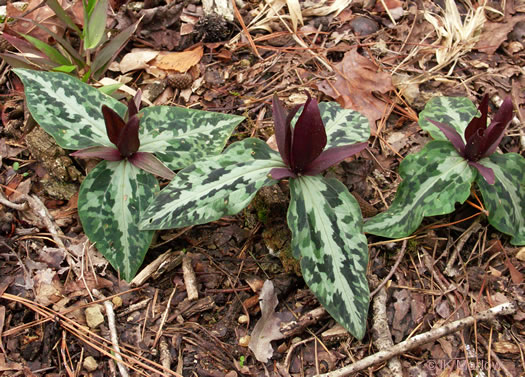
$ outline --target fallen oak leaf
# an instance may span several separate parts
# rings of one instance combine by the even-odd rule
[[[191,50],[184,51],[180,52],[171,52],[164,54],[160,53],[151,64],[154,65],[158,68],[164,70],[173,70],[178,72],[183,73],[187,72],[190,68],[199,63],[203,55],[203,46],[199,46]]]
[[[374,96],[372,92],[386,93],[394,89],[391,76],[388,72],[379,72],[375,64],[367,58],[357,52],[357,48],[354,48],[345,53],[343,60],[335,66],[336,76],[335,82],[325,80],[318,84],[318,89],[328,96],[334,98],[343,108],[355,110],[366,116],[369,121],[372,136],[375,135],[377,129],[376,123],[385,113],[388,105],[384,102]]]
[[[255,356],[258,361],[265,363],[273,356],[273,349],[271,345],[271,341],[284,338],[283,334],[280,331],[280,326],[281,320],[274,311],[278,304],[278,300],[274,290],[273,284],[270,280],[266,280],[260,293],[259,298],[262,316],[257,322],[252,332],[250,341],[248,346]]]

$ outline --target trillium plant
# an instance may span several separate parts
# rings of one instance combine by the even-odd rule
[[[242,121],[243,117],[169,106],[152,106],[140,110],[140,92],[125,105],[77,79],[63,73],[15,69],[14,71],[23,81],[29,111],[38,124],[53,137],[62,148],[78,151],[71,155],[78,157],[103,159],[88,174],[82,182],[78,198],[78,213],[86,235],[125,280],[131,280],[142,263],[153,237],[153,231],[139,230],[138,225],[141,214],[159,191],[159,185],[154,175],[170,179],[174,176],[173,170],[178,170],[206,156],[219,154],[236,125]]]
[[[419,120],[421,127],[430,133],[435,140],[427,144],[419,153],[407,156],[400,165],[400,173],[403,180],[389,209],[366,222],[365,227],[366,232],[386,237],[396,238],[408,236],[416,230],[424,217],[452,213],[456,202],[462,203],[469,197],[472,183],[476,183],[482,195],[490,224],[500,231],[512,236],[511,243],[515,245],[525,245],[525,159],[517,153],[499,154],[496,150],[502,139],[506,128],[513,116],[513,107],[510,97],[506,98],[488,126],[488,96],[485,96],[477,110],[470,100],[460,97],[436,97],[430,101],[420,115]]]
[[[273,103],[275,134],[279,152],[274,151],[263,141],[251,137],[230,145],[222,154],[199,161],[179,172],[167,187],[163,189],[142,215],[141,228],[150,230],[182,227],[210,222],[223,216],[236,214],[248,205],[260,188],[275,184],[281,179],[289,178],[290,191],[291,195],[287,218],[292,234],[292,251],[294,256],[300,260],[303,277],[310,288],[331,315],[357,338],[361,339],[365,333],[369,296],[366,274],[368,255],[367,242],[362,230],[362,216],[357,202],[342,183],[335,179],[324,178],[320,172],[363,149],[369,137],[368,121],[365,117],[354,111],[342,109],[337,103],[319,103],[314,99],[308,98],[302,109],[300,116],[296,116],[302,106],[295,107],[288,115],[278,98],[274,96]]]

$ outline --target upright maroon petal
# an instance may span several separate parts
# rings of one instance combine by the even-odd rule
[[[276,142],[278,147],[278,150],[284,163],[289,166],[290,164],[291,131],[290,124],[287,120],[287,116],[286,111],[282,104],[276,95],[274,95],[272,100],[272,104],[274,121],[274,126]]]
[[[113,144],[118,145],[120,133],[124,129],[125,123],[118,113],[117,113],[112,109],[105,105],[102,106],[102,111],[106,127],[107,134],[109,139]]]
[[[426,118],[426,120],[430,122],[440,129],[446,137],[453,145],[459,153],[463,156],[465,152],[465,144],[460,135],[454,128],[446,124],[439,122]]]
[[[137,115],[135,115],[127,122],[125,126],[122,130],[119,136],[119,140],[117,145],[118,149],[123,157],[128,157],[139,150],[140,144],[138,133],[139,129],[139,119]]]
[[[296,173],[302,173],[310,164],[314,160],[320,155],[327,143],[327,138],[325,128],[320,113],[317,101],[309,97],[304,106],[303,110],[296,123],[293,132],[291,150],[291,158],[290,156],[292,170]]]
[[[368,146],[366,142],[351,145],[347,145],[338,147],[334,147],[326,150],[321,153],[307,168],[304,172],[305,175],[315,175],[319,174],[328,168],[361,151]]]
[[[485,94],[478,108],[482,116],[473,118],[465,130],[465,140],[469,140],[473,135],[477,133],[478,130],[483,130],[482,133],[483,133],[487,126],[488,104],[488,99],[489,99],[487,94]]]
[[[503,102],[495,116],[490,125],[487,129],[485,133],[485,141],[484,150],[482,154],[482,158],[488,156],[492,154],[500,143],[504,135],[504,132],[507,126],[513,118],[513,106],[512,101],[509,95]]]

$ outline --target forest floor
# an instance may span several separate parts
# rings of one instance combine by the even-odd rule
[[[145,277],[131,284],[124,282],[85,237],[76,210],[78,187],[89,166],[71,158],[41,128],[26,129],[28,115],[19,81],[4,61],[1,66],[0,213],[0,376],[119,376],[111,348],[110,327],[114,329],[130,376],[311,376],[330,372],[329,376],[523,376],[525,372],[524,248],[511,246],[508,237],[490,226],[484,214],[466,202],[450,215],[426,218],[414,236],[396,241],[369,235],[368,278],[372,292],[384,279],[386,283],[371,299],[366,337],[358,341],[341,328],[322,308],[301,277],[297,262],[288,256],[290,234],[285,221],[289,195],[286,183],[261,191],[245,212],[204,225],[158,232],[144,262]],[[233,140],[252,136],[266,141],[273,133],[271,98],[276,92],[288,107],[305,101],[307,93],[321,100],[338,101],[343,107],[359,111],[368,118],[372,135],[367,149],[330,170],[358,199],[365,219],[389,207],[401,180],[397,168],[405,156],[421,149],[431,138],[418,126],[418,114],[433,96],[465,96],[478,104],[485,92],[490,95],[492,115],[505,97],[512,96],[517,118],[509,127],[500,147],[505,152],[525,153],[525,71],[525,1],[489,1],[483,10],[480,1],[457,1],[458,20],[451,11],[452,1],[364,1],[338,0],[334,2],[242,1],[225,13],[232,21],[204,15],[200,1],[178,2],[168,13],[164,0],[144,2],[148,15],[106,75],[145,92],[153,104],[185,106],[246,116],[246,120],[236,129]],[[266,279],[272,280],[277,294],[283,339],[272,341],[273,355],[267,363],[258,362],[247,345],[255,323],[260,317],[259,292]],[[408,339],[513,300],[518,310],[470,325],[348,372],[347,367],[376,353]],[[197,47],[203,51],[186,75],[155,68],[152,56],[161,51],[180,51]],[[131,6],[112,1],[111,26],[121,30],[137,18]],[[188,280],[183,277],[183,266],[194,271],[198,300],[187,301]],[[107,321],[112,312],[101,296],[93,296],[93,289],[112,299],[115,325]]]

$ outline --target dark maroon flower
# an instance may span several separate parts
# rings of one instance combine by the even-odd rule
[[[138,111],[140,107],[141,99],[141,92],[139,89],[134,97],[128,101],[128,109],[124,119],[114,110],[105,105],[102,106],[102,111],[109,140],[117,147],[98,146],[90,147],[78,151],[71,154],[73,156],[83,158],[100,158],[110,161],[118,161],[126,159],[134,165],[146,171],[171,180],[174,176],[174,173],[152,154],[147,152],[139,152],[140,143],[139,136],[139,123],[140,121]]]
[[[454,146],[460,155],[466,159],[471,166],[474,166],[489,184],[494,184],[495,180],[495,176],[493,170],[480,164],[479,160],[492,154],[496,149],[503,137],[506,128],[513,116],[513,106],[510,96],[505,99],[489,126],[487,128],[488,106],[488,95],[485,95],[478,108],[481,114],[481,117],[476,117],[471,120],[464,133],[466,144],[456,130],[452,127],[446,124],[426,118],[426,119],[439,128],[447,138]]]
[[[309,97],[292,131],[291,122],[301,106],[297,106],[288,114],[275,94],[273,100],[273,107],[275,134],[278,150],[287,168],[273,168],[270,173],[273,179],[282,179],[288,177],[296,177],[302,175],[316,175],[346,158],[359,152],[365,148],[367,143],[361,143],[331,148],[324,150],[327,143],[326,131],[320,113],[317,101]]]

